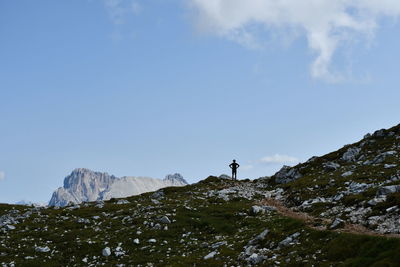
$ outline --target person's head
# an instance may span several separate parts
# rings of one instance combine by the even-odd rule
[[[233,162],[236,162],[235,158],[234,160],[233,158]]]

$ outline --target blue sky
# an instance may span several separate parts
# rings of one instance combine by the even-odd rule
[[[23,199],[42,202],[49,201],[52,191],[62,185],[63,178],[75,168],[84,167],[117,175],[147,176],[162,178],[169,173],[179,172],[191,183],[209,176],[229,173],[228,165],[234,157],[242,166],[238,173],[240,178],[254,178],[272,174],[283,165],[306,160],[311,156],[324,154],[360,139],[365,133],[399,124],[400,45],[399,4],[394,0],[385,0],[378,6],[376,1],[337,1],[340,5],[332,7],[329,1],[321,1],[324,5],[308,7],[296,6],[296,1],[284,1],[288,6],[265,6],[270,0],[233,1],[221,0],[212,1],[188,0],[126,0],[12,1],[0,0],[0,202],[15,202]],[[307,12],[325,15],[311,17]]]

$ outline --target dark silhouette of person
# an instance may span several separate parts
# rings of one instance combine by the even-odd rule
[[[236,162],[235,158],[232,163],[228,166],[232,169],[232,178],[233,180],[237,180],[237,169],[241,166],[237,163]]]

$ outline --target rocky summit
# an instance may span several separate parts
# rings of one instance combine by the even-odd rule
[[[33,207],[18,205],[0,205],[0,266],[324,266],[400,266],[400,126],[367,135],[360,141],[323,156],[316,157],[292,167],[285,166],[273,176],[250,180],[233,181],[228,179],[211,176],[195,184],[168,187],[134,196],[84,202],[63,207]],[[100,189],[104,181],[117,179],[102,173],[98,183]]]
[[[179,173],[167,175],[164,180],[146,177],[123,177],[119,178],[107,173],[96,172],[83,168],[79,168],[74,170],[71,174],[64,179],[64,186],[57,189],[53,194],[49,203],[50,206],[65,206],[69,204],[78,204],[82,202],[87,202],[101,200],[108,200],[112,198],[121,198],[153,191],[169,186],[183,186],[188,184]]]

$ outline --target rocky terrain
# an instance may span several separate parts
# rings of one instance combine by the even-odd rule
[[[320,218],[336,219],[353,224],[357,224],[382,234],[400,234],[400,167],[400,127],[397,126],[387,130],[379,130],[372,134],[368,134],[360,141],[354,144],[345,146],[341,149],[321,157],[314,157],[304,163],[291,168],[286,166],[273,176],[263,179],[269,185],[283,190],[282,200],[286,205],[298,210],[304,211]]]
[[[400,266],[400,237],[399,233],[400,213],[399,181],[400,125],[387,130],[381,130],[366,136],[360,141],[321,157],[314,157],[306,162],[293,167],[284,167],[275,175],[254,180],[231,181],[223,177],[210,177],[198,183],[181,187],[169,187],[135,196],[75,204],[64,207],[32,207],[17,205],[0,205],[0,266],[254,266]]]
[[[107,173],[96,172],[83,168],[79,168],[74,170],[71,174],[64,179],[64,186],[57,189],[53,194],[49,203],[50,206],[65,206],[69,204],[78,204],[83,202],[87,202],[101,200],[108,200],[112,198],[120,198],[158,190],[158,189],[170,186],[183,186],[188,184],[181,175],[177,173],[172,175],[167,175],[165,179],[162,180],[148,177],[125,177],[119,178]]]

